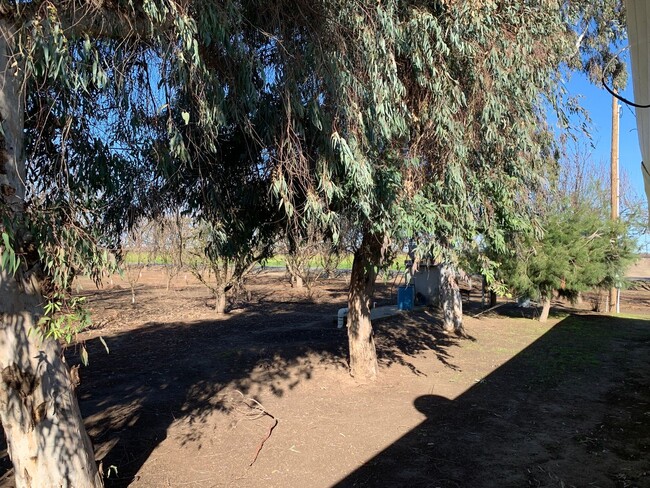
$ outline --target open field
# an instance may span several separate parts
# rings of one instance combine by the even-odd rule
[[[346,487],[350,486],[467,487],[650,487],[650,320],[650,291],[623,291],[621,317],[573,311],[558,304],[548,325],[528,319],[532,311],[509,306],[465,321],[469,338],[461,339],[441,334],[435,311],[425,310],[389,318],[375,323],[381,375],[376,384],[359,384],[346,373],[346,333],[334,326],[334,316],[346,299],[346,275],[320,283],[309,293],[291,288],[281,272],[262,272],[249,281],[250,296],[225,317],[214,316],[208,291],[182,274],[167,293],[161,269],[147,269],[136,289],[136,304],[132,307],[130,286],[116,277],[111,285],[99,291],[82,282],[95,318],[95,327],[82,335],[90,351],[90,366],[81,369],[81,383],[77,391],[84,416],[109,487]],[[388,303],[395,298],[390,284],[379,284],[378,303]],[[13,486],[6,456],[1,461],[0,487]],[[481,310],[476,292],[469,307],[470,315]],[[78,355],[72,346],[66,353],[69,363],[78,364]],[[107,355],[98,338],[101,334],[111,349]]]

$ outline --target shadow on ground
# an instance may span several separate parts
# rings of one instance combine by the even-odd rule
[[[281,396],[300,382],[310,379],[314,365],[312,358],[317,357],[319,362],[343,366],[344,334],[319,314],[309,315],[304,305],[298,304],[262,313],[254,309],[218,322],[203,321],[186,324],[149,324],[145,327],[112,337],[108,342],[110,355],[103,353],[99,344],[92,344],[91,356],[94,360],[79,391],[80,405],[95,444],[99,447],[104,469],[112,465],[119,467],[117,476],[113,475],[107,480],[106,487],[127,486],[158,444],[163,441],[172,422],[186,417],[193,426],[186,441],[201,442],[201,425],[215,409],[230,410],[230,399],[221,393],[227,388],[229,392],[235,389],[254,398],[264,388],[271,388],[274,395]]]
[[[650,487],[650,325],[649,321],[611,317],[575,315],[565,318],[547,333],[504,365],[453,400],[434,395],[425,395],[415,399],[414,406],[428,417],[425,421],[338,483],[336,487],[521,487],[530,486],[553,487]]]
[[[185,441],[201,443],[202,425],[215,410],[230,410],[233,404],[229,395],[235,390],[254,398],[264,390],[280,397],[300,383],[311,379],[314,368],[326,364],[339,369],[342,376],[347,374],[347,329],[337,329],[335,323],[336,307],[305,303],[283,303],[268,301],[262,304],[252,305],[224,320],[166,324],[152,323],[105,338],[109,351],[108,355],[98,338],[86,343],[90,356],[90,366],[81,368],[82,382],[77,391],[80,406],[104,473],[111,471],[106,487],[124,487],[129,485],[153,451],[166,437],[170,425],[180,419],[187,419],[192,427]],[[410,336],[398,328],[387,325],[384,331],[381,320],[376,325],[382,336],[379,353],[381,365],[397,363],[409,366],[417,375],[417,370],[407,359],[426,349],[434,350],[438,358],[449,364],[450,355],[447,349],[458,342],[440,333],[433,316],[422,315],[416,319],[417,327]],[[74,366],[78,354],[68,350],[67,355]],[[9,464],[5,455],[4,466],[8,470]],[[117,474],[111,467],[117,466]]]
[[[416,399],[416,406],[428,419],[337,484],[341,487],[356,486],[463,487],[583,486],[650,487],[650,328],[647,321],[597,316],[569,316],[503,366],[452,401],[432,394]],[[301,382],[310,380],[315,367],[327,364],[346,372],[346,330],[334,327],[332,311],[315,305],[266,302],[220,321],[166,324],[153,323],[106,338],[111,353],[107,355],[98,340],[89,341],[91,364],[82,370],[82,381],[78,393],[80,404],[105,472],[113,465],[119,468],[106,482],[107,487],[127,487],[154,450],[166,437],[170,425],[179,419],[188,419],[194,427],[186,441],[201,442],[202,425],[213,410],[232,408],[223,391],[236,389],[253,398],[265,388],[280,397]],[[383,365],[402,364],[421,374],[408,359],[430,349],[445,366],[455,369],[453,350],[460,341],[440,333],[435,317],[422,312],[402,319],[407,327],[395,327],[392,320],[377,323],[379,360]]]

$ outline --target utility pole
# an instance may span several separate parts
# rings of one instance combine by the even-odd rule
[[[612,129],[611,152],[611,219],[616,221],[619,217],[619,107],[617,98],[612,96]],[[618,289],[614,287],[610,290],[609,311],[618,313]]]

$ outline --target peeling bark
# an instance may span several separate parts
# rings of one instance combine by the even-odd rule
[[[43,304],[40,283],[39,263],[28,256],[13,276],[6,269],[0,271],[0,417],[5,433],[9,455],[14,465],[16,487],[58,488],[63,487],[95,488],[103,485],[94,458],[93,449],[84,427],[68,369],[63,359],[58,342],[44,339],[35,331]],[[0,139],[0,204],[13,221],[11,232],[23,244],[30,238],[21,227],[25,193],[25,168],[23,150],[23,134],[24,118],[20,79],[11,67],[11,49],[12,29],[6,20],[0,19],[0,117],[4,134]]]
[[[351,276],[351,281],[348,302],[348,313],[347,318],[350,361],[350,372],[353,377],[366,380],[374,380],[377,375],[378,369],[374,335],[370,316],[372,296],[379,265],[382,261],[387,248],[387,240],[386,236],[365,233],[360,248],[355,252]]]
[[[40,306],[37,285],[29,283],[30,290],[24,290],[15,279],[2,272],[0,276],[0,286],[3,296],[3,303],[1,312],[2,322],[0,333],[0,367],[2,371],[0,385],[0,417],[7,441],[9,455],[14,465],[16,487],[102,487],[103,483],[95,462],[92,446],[85,430],[67,366],[63,361],[59,346],[54,340],[39,341],[33,330],[38,315],[33,311]],[[12,280],[17,286],[11,286]]]

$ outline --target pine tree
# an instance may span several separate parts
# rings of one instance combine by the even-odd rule
[[[503,261],[499,274],[512,292],[518,295],[540,300],[542,307],[540,322],[548,318],[552,297],[557,293],[572,300],[576,299],[581,292],[593,289],[608,289],[621,284],[627,267],[632,263],[637,246],[633,234],[633,226],[637,216],[624,211],[620,220],[612,221],[608,213],[608,189],[596,166],[590,163],[584,154],[575,153],[573,158],[563,157],[560,162],[559,176],[547,193],[541,193],[535,198],[541,217],[542,235],[526,233],[511,237],[512,246]]]

